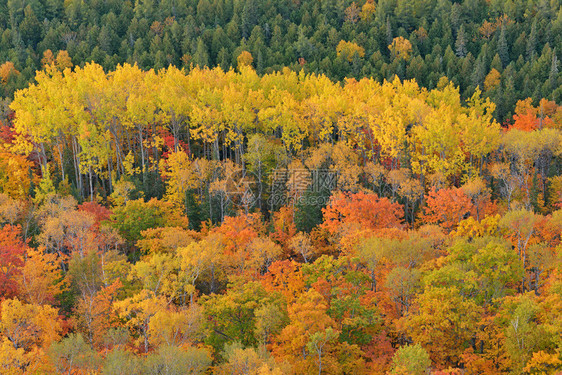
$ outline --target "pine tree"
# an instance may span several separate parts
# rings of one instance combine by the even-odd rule
[[[322,209],[325,208],[330,196],[330,191],[326,189],[322,189],[315,191],[317,189],[308,189],[295,205],[294,221],[298,231],[308,232],[312,231],[313,228],[322,223],[323,218]]]
[[[197,43],[196,51],[195,52],[193,58],[194,64],[202,68],[209,65],[209,57],[206,45],[201,37],[199,37]]]
[[[258,74],[263,74],[264,68],[264,58],[262,53],[262,49],[261,48],[258,52],[256,66],[256,70]]]
[[[243,38],[248,39],[254,26],[257,24],[258,15],[256,2],[253,0],[249,0],[245,2],[241,17],[242,35]]]
[[[455,44],[455,50],[456,56],[461,57],[465,57],[467,53],[466,42],[466,38],[465,34],[464,25],[461,25],[459,29],[457,34],[457,38]]]
[[[552,60],[551,67],[549,75],[549,81],[551,89],[552,90],[556,89],[557,85],[557,81],[559,71],[558,70],[558,61],[556,53],[556,49],[554,49],[552,53]]]
[[[509,52],[506,38],[505,29],[505,25],[502,24],[500,33],[497,45],[497,52],[500,57],[501,60],[504,67],[509,63]]]
[[[390,19],[391,18],[387,17],[386,22],[386,31],[387,45],[388,45],[392,44],[393,38],[392,25],[391,27]]]
[[[490,65],[490,71],[491,69],[495,69],[499,72],[502,72],[503,70],[502,66],[502,62],[499,55],[497,53],[493,58]]]
[[[472,74],[471,81],[472,79],[472,83],[473,87],[482,86],[486,73],[486,66],[485,59],[481,54],[477,59],[474,66],[474,70]]]
[[[202,217],[203,213],[202,213],[200,204],[196,201],[195,196],[195,192],[192,190],[188,190],[186,193],[185,202],[185,206],[186,214],[188,218],[189,228],[190,229],[198,231],[201,227]]]
[[[534,21],[532,25],[531,30],[529,37],[527,41],[526,50],[527,60],[529,61],[533,59],[536,53],[537,32],[536,31],[536,21]]]

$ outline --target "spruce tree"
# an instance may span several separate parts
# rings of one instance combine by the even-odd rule
[[[393,40],[393,36],[392,27],[390,22],[390,18],[387,15],[386,24],[386,34],[387,44],[389,45],[391,44]]]
[[[537,32],[536,31],[536,21],[534,21],[532,25],[531,30],[529,37],[527,41],[526,50],[527,60],[529,61],[533,59],[536,53]]]
[[[201,68],[209,65],[209,57],[206,45],[201,37],[199,37],[197,43],[196,51],[195,52],[193,58],[194,63]]]
[[[551,67],[549,75],[549,81],[551,90],[557,89],[556,88],[557,84],[558,72],[559,74],[558,67],[558,61],[556,53],[556,49],[553,49]]]
[[[313,228],[322,223],[323,219],[322,209],[325,208],[330,196],[330,191],[326,189],[308,189],[298,201],[295,205],[294,220],[296,227],[298,231],[308,232],[312,231]]]
[[[461,57],[465,57],[467,53],[466,42],[466,38],[465,34],[464,25],[461,25],[458,31],[456,40],[455,45],[455,52],[456,56]]]
[[[498,39],[497,48],[497,52],[502,62],[504,68],[509,62],[509,52],[506,37],[505,25],[502,24],[500,34]]]
[[[486,64],[484,56],[481,54],[477,59],[474,66],[474,70],[471,79],[473,87],[482,86],[483,83],[485,78],[486,72]]]

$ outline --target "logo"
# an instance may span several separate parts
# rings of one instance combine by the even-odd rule
[[[228,203],[229,202],[236,207],[248,209],[256,205],[259,199],[258,186],[258,180],[256,175],[246,169],[238,168],[228,175],[225,182],[225,190]]]

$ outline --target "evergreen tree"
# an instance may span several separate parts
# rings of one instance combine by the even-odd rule
[[[330,191],[326,189],[318,189],[318,192],[313,189],[308,189],[298,201],[295,205],[294,219],[295,225],[298,231],[308,232],[312,231],[313,228],[322,223],[322,209],[325,208],[330,196]]]
[[[502,63],[500,58],[498,54],[496,54],[492,60],[492,61],[490,65],[490,71],[491,69],[495,69],[499,72],[502,72],[503,70]]]
[[[185,205],[186,213],[187,218],[188,216],[189,229],[200,231],[203,214],[200,206],[197,202],[195,198],[195,191],[189,189],[186,193]]]
[[[481,88],[484,81],[486,73],[486,65],[484,57],[483,58],[482,53],[477,59],[474,66],[474,70],[471,77],[472,85],[474,88],[480,86]]]
[[[199,37],[197,41],[197,45],[196,50],[193,56],[193,60],[194,64],[200,67],[210,66],[209,65],[209,57],[206,45],[201,37]]]
[[[245,2],[241,17],[242,38],[248,39],[253,28],[257,23],[258,16],[257,5],[255,0],[249,0]]]
[[[558,61],[556,53],[556,49],[553,49],[551,67],[549,75],[549,81],[551,90],[555,90],[557,86],[557,80],[559,71],[558,70]]]
[[[387,16],[386,21],[386,39],[387,45],[390,45],[392,43],[393,39],[393,35],[392,28],[390,20],[390,17]]]
[[[533,59],[536,53],[537,32],[536,29],[536,21],[534,21],[532,25],[530,34],[528,39],[527,40],[526,50],[527,60],[529,61]]]
[[[501,60],[504,67],[509,63],[509,56],[508,43],[507,45],[505,26],[506,25],[502,24],[500,34],[498,39],[497,48],[497,52]]]
[[[457,38],[455,44],[455,50],[456,56],[461,57],[465,57],[467,53],[466,42],[466,38],[465,34],[464,25],[461,25],[459,29],[457,34]]]

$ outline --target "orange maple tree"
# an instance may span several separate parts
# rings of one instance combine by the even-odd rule
[[[374,230],[388,228],[403,228],[402,224],[404,213],[403,206],[397,203],[393,203],[386,197],[380,198],[376,193],[366,193],[362,192],[354,193],[337,192],[332,197],[328,206],[323,209],[324,223],[321,225],[330,232],[334,233],[338,231],[342,225],[354,227],[358,229],[369,229]]]
[[[462,189],[458,188],[450,188],[437,190],[433,188],[426,197],[426,201],[427,205],[424,209],[424,213],[422,218],[425,223],[432,224],[439,224],[448,231],[453,230],[458,224],[462,220],[473,214],[474,208],[470,198],[466,195]]]
[[[14,226],[8,224],[0,229],[0,295],[4,298],[14,298],[18,293],[18,277],[24,264],[24,256],[28,248],[27,244],[20,238],[21,230],[20,226]]]

